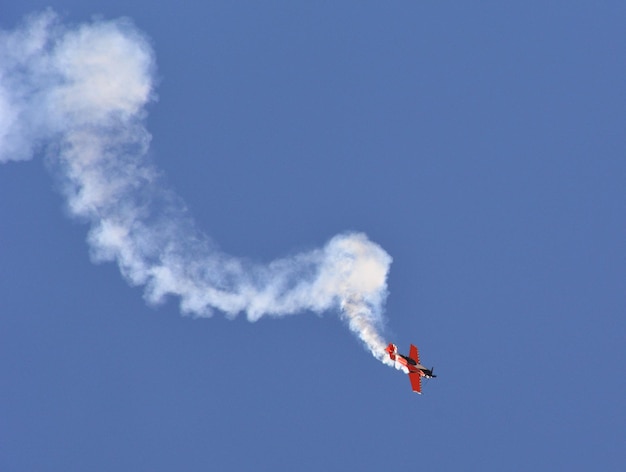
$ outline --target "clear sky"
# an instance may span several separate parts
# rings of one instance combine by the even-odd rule
[[[626,356],[626,169],[625,4],[621,2],[373,2],[217,1],[213,2],[21,1],[2,6],[0,29],[13,31],[25,16],[51,5],[67,25],[127,17],[148,39],[156,64],[156,98],[148,106],[149,156],[161,175],[160,184],[176,192],[201,231],[225,252],[258,265],[324,246],[338,233],[363,232],[391,256],[383,336],[405,353],[412,342],[439,377],[425,383],[421,397],[411,392],[408,377],[374,359],[334,309],[250,322],[242,315],[230,320],[217,310],[210,319],[181,315],[177,296],[156,305],[146,302],[143,287],[129,285],[114,262],[94,264],[85,221],[70,214],[51,145],[28,161],[0,165],[0,298],[0,467],[1,471],[228,470],[622,470],[626,460],[626,381],[622,370]],[[93,94],[104,93],[102,84],[93,82]]]

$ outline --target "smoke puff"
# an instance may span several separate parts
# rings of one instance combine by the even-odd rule
[[[146,158],[150,137],[144,125],[146,104],[155,98],[153,86],[155,67],[154,55],[147,39],[127,20],[101,21],[70,27],[63,25],[55,13],[49,10],[29,17],[16,30],[0,32],[0,162],[29,159],[43,149],[60,172],[70,214],[90,224],[88,239],[92,259],[97,262],[115,261],[130,284],[145,286],[145,297],[151,303],[158,303],[170,296],[180,297],[181,312],[198,316],[209,316],[216,310],[232,317],[244,312],[251,322],[266,316],[280,317],[305,311],[321,312],[336,309],[377,359],[386,362],[383,339],[379,333],[383,323],[383,307],[387,293],[387,275],[392,258],[362,233],[348,233],[335,236],[322,248],[280,259],[266,265],[255,265],[224,254],[196,228],[179,198],[163,186],[158,173]]]

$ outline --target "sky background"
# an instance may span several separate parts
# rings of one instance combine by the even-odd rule
[[[127,286],[114,263],[92,265],[85,239],[88,227],[67,217],[64,201],[42,159],[0,166],[0,469],[4,471],[227,470],[622,470],[626,460],[626,322],[625,139],[626,5],[622,2],[402,2],[172,1],[42,2],[27,0],[3,4],[0,27],[11,30],[27,14],[50,5],[70,23],[127,16],[150,37],[158,65],[158,101],[150,105],[147,126],[152,135],[151,156],[169,184],[185,201],[199,226],[227,253],[260,262],[324,245],[333,236],[347,230],[363,231],[395,258],[390,271],[386,337],[406,353],[411,342],[419,345],[422,361],[438,374],[415,396],[404,374],[375,361],[334,312],[259,320],[180,317],[176,299],[156,307],[145,304],[141,288]]]

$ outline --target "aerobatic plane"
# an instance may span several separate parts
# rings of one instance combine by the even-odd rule
[[[421,395],[421,378],[423,377],[427,379],[437,377],[433,373],[433,368],[429,369],[419,363],[419,355],[417,347],[411,343],[408,357],[397,352],[397,345],[390,343],[386,349],[389,356],[395,363],[400,365],[403,371],[407,373],[409,377],[413,391]]]

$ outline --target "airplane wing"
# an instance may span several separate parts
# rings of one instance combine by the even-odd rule
[[[419,355],[417,347],[415,345],[411,344],[410,346],[409,357],[417,362],[418,365],[419,363]]]
[[[412,372],[408,374],[412,386],[412,390],[417,393],[421,395],[421,377],[420,373],[416,372]]]

